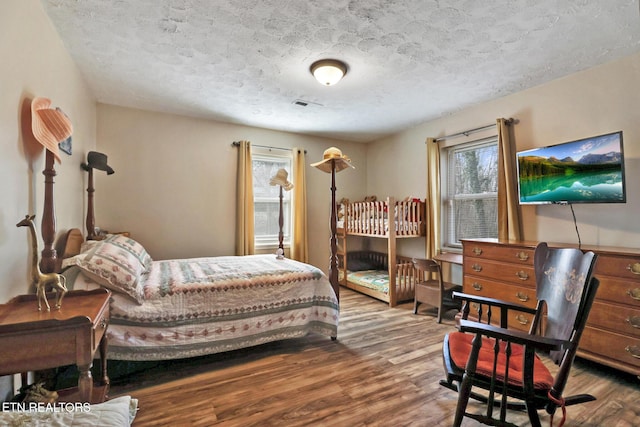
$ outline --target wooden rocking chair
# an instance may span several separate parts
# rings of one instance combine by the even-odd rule
[[[584,394],[568,397],[562,395],[599,283],[592,273],[596,258],[594,253],[569,248],[551,249],[543,242],[536,247],[534,258],[538,304],[535,309],[493,299],[458,293],[453,294],[464,301],[459,330],[448,334],[444,339],[443,352],[446,379],[439,384],[460,392],[453,425],[460,427],[463,417],[470,417],[484,424],[500,426],[515,426],[506,421],[506,409],[526,410],[532,426],[541,426],[538,410],[545,409],[551,416],[551,424],[556,408],[561,407],[565,419],[565,406],[596,400],[592,395]],[[507,328],[507,314],[511,309],[534,315],[529,333]],[[535,352],[547,352],[559,368],[554,378]],[[467,413],[469,397],[485,403],[487,411],[483,414]],[[482,392],[471,391],[473,387],[486,390]],[[472,303],[475,309],[468,320]],[[494,410],[499,408],[499,414],[494,416]],[[545,331],[541,336],[537,331]]]

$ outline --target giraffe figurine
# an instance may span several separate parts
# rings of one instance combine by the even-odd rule
[[[42,273],[39,267],[38,258],[38,237],[35,225],[33,221],[35,215],[26,215],[23,220],[16,224],[17,227],[25,226],[29,227],[31,239],[32,252],[31,269],[32,283],[35,287],[38,301],[38,311],[42,311],[42,302],[48,311],[50,311],[50,306],[47,300],[46,293],[47,286],[51,285],[56,292],[56,299],[55,308],[59,310],[62,304],[62,300],[67,291],[65,276],[55,273]]]

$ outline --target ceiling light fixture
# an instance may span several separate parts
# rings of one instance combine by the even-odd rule
[[[347,65],[342,61],[331,59],[323,59],[315,62],[311,65],[310,70],[313,75],[322,85],[330,86],[339,82],[347,72]]]

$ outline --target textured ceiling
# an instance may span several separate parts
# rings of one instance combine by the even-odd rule
[[[168,112],[240,124],[357,141],[369,141],[488,100],[494,99],[640,51],[640,22],[638,0],[227,0],[41,0],[45,11],[100,102],[155,111]],[[333,87],[323,87],[309,73],[311,63],[320,58],[338,58],[350,66],[345,79]],[[297,99],[309,103],[306,107],[293,104]]]

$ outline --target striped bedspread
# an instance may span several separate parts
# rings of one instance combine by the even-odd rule
[[[108,331],[108,358],[123,360],[157,360],[190,357],[239,349],[277,340],[304,336],[313,331],[331,337],[337,336],[339,309],[335,294],[326,276],[316,267],[288,259],[277,260],[274,255],[253,255],[240,257],[235,256],[178,260],[153,261],[150,271],[143,276],[144,301],[141,305],[122,295],[114,292],[111,307],[111,319]],[[64,273],[73,280],[73,289],[96,287],[81,273],[76,275]]]

